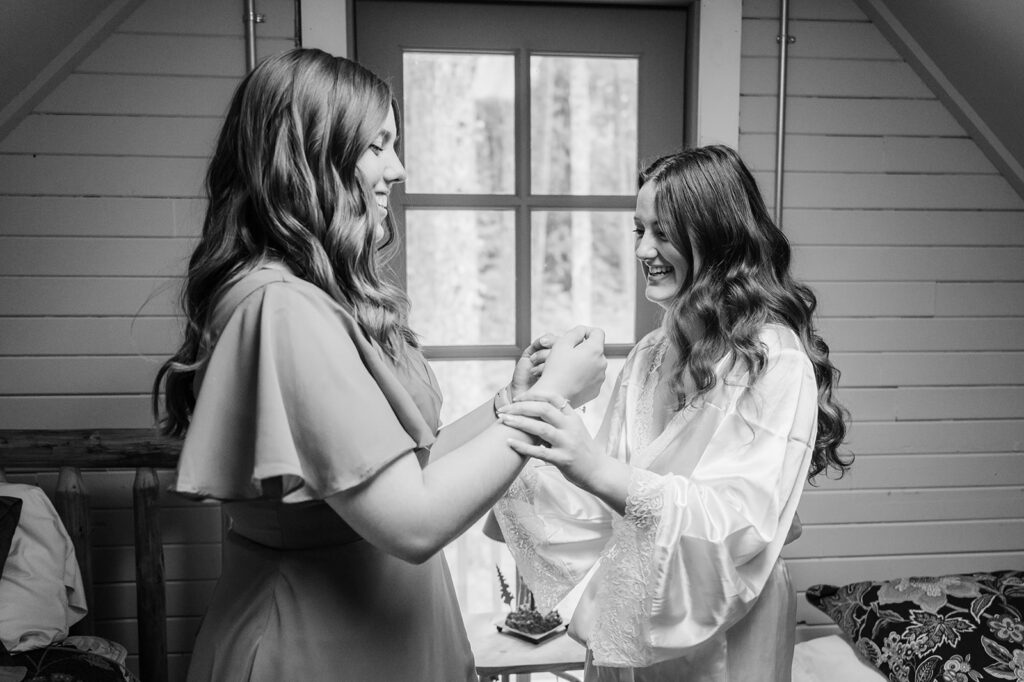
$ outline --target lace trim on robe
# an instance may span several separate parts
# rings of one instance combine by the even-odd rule
[[[664,359],[668,343],[662,339],[655,347],[646,373],[642,381],[637,401],[636,434],[636,452],[645,449],[653,439],[652,435],[654,400],[654,394],[658,384],[658,373]]]
[[[648,636],[651,605],[654,544],[663,507],[663,478],[651,472],[633,467],[631,472],[624,517],[614,522],[613,538],[602,554],[597,599],[599,606],[594,629],[588,645],[592,651],[595,664],[616,667],[645,667],[655,662]]]
[[[576,584],[577,580],[564,564],[554,562],[537,552],[537,546],[546,540],[539,531],[543,526],[534,509],[534,493],[537,483],[537,473],[527,466],[495,505],[494,510],[507,546],[514,558],[519,572],[533,593],[536,607],[542,613],[546,613],[554,608]]]

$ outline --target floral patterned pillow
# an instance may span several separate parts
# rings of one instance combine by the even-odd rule
[[[984,682],[990,680],[1024,680],[1024,571],[1000,571],[990,573],[902,578],[889,581],[867,581],[838,586],[824,584],[811,586],[806,593],[807,600],[834,620],[860,653],[893,682]]]

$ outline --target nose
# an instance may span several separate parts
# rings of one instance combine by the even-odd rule
[[[635,249],[635,254],[638,259],[643,260],[649,260],[655,258],[658,254],[653,236],[650,231],[645,231],[643,235],[636,240]]]
[[[384,179],[388,185],[405,181],[407,176],[405,168],[398,156],[394,150],[389,152],[389,157],[384,169]]]

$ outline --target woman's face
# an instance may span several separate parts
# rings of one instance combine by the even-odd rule
[[[679,251],[668,239],[663,227],[659,223],[655,207],[655,183],[649,182],[641,187],[638,193],[634,219],[636,236],[635,251],[636,256],[642,263],[646,277],[646,298],[666,309],[670,306],[673,299],[681,293],[691,271],[691,265],[684,254]],[[698,256],[690,245],[696,261]]]
[[[380,229],[389,209],[389,195],[393,184],[404,181],[406,177],[405,169],[398,157],[395,147],[397,140],[397,128],[395,115],[393,109],[389,107],[388,115],[374,139],[358,160],[356,164],[357,171],[362,179],[373,190],[379,210],[380,223],[376,226]]]

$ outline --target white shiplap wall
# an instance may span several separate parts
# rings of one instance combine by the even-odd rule
[[[202,183],[207,159],[232,91],[245,70],[242,5],[238,0],[146,0],[72,70],[0,144],[0,429],[150,427],[148,394],[157,366],[174,350],[180,337],[174,302],[189,250],[202,222]],[[220,570],[220,508],[193,504],[164,495],[161,519],[165,543],[171,679],[181,681],[198,622]],[[133,657],[137,649],[131,503],[131,472],[86,475],[94,510],[95,613],[99,633],[125,644]],[[260,57],[292,47],[294,24],[292,0],[261,0],[259,9],[268,20],[257,28]],[[57,474],[10,475],[15,482],[37,482],[52,494]]]
[[[822,331],[843,374],[839,394],[854,416],[848,447],[858,456],[851,473],[841,481],[822,480],[807,489],[801,506],[805,535],[786,551],[800,597],[801,637],[834,631],[828,618],[803,601],[802,592],[811,584],[1024,567],[1024,280],[1024,203],[939,101],[852,0],[790,2],[790,34],[796,37],[789,54],[783,223],[794,245],[795,271],[819,293]],[[740,129],[740,151],[756,173],[768,200],[773,197],[779,1],[744,1]]]
[[[784,224],[795,246],[797,272],[820,292],[823,330],[844,373],[840,395],[855,414],[850,446],[859,456],[851,476],[807,489],[802,508],[806,535],[788,550],[797,587],[878,577],[1024,566],[1024,204],[926,87],[850,0],[791,2],[792,34]],[[207,155],[228,98],[244,67],[240,8],[235,0],[147,0],[0,143],[0,428],[148,427],[148,388],[157,365],[177,344],[178,326],[173,314],[178,276],[201,217],[200,185]],[[219,568],[219,513],[166,498],[165,531],[172,678],[180,680],[196,625]],[[106,474],[86,479],[97,509],[97,615],[103,632],[134,649],[134,586],[131,581],[130,474]],[[744,4],[740,147],[770,199],[773,180],[777,0],[747,0]],[[261,55],[290,47],[293,20],[290,0],[260,1],[268,22],[259,26]],[[825,617],[802,604],[803,636],[829,631]],[[55,474],[37,479],[52,491]]]

